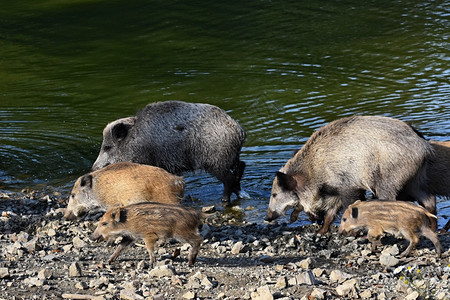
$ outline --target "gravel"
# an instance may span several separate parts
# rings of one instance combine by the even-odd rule
[[[25,191],[18,193],[0,192],[0,299],[351,299],[355,298],[366,299],[450,299],[449,289],[450,273],[449,259],[450,235],[444,234],[438,235],[444,250],[441,258],[436,258],[433,243],[422,238],[410,257],[398,259],[398,253],[405,248],[405,240],[389,236],[382,239],[384,246],[372,254],[368,241],[362,234],[355,236],[339,236],[334,225],[326,235],[315,235],[318,225],[290,226],[284,223],[250,223],[235,219],[232,209],[227,213],[211,207],[203,209],[208,212],[203,229],[204,240],[197,261],[192,268],[188,266],[187,257],[189,246],[171,242],[160,245],[157,251],[157,262],[150,267],[148,255],[142,240],[124,251],[118,259],[110,265],[105,262],[114,250],[115,245],[108,246],[105,242],[93,242],[88,239],[95,227],[98,216],[75,222],[63,221],[63,215],[67,197],[56,192],[48,193],[44,191]],[[181,248],[181,255],[173,261],[170,254],[177,248]]]

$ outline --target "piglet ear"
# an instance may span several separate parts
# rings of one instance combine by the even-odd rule
[[[278,171],[277,173],[276,171],[276,177],[278,178],[278,182],[281,188],[291,191],[296,189],[297,183],[294,177],[290,175]]]
[[[114,221],[119,222],[120,220],[120,207],[115,207],[117,208],[114,208],[111,214],[111,215],[114,220]]]
[[[352,207],[352,218],[356,218],[354,219],[358,218],[358,208],[356,207]]]

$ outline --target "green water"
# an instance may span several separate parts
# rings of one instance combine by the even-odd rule
[[[257,206],[256,215],[266,210],[274,172],[281,167],[317,128],[339,117],[355,114],[378,114],[396,117],[411,122],[430,139],[447,140],[450,132],[450,79],[449,61],[450,5],[448,1],[131,1],[73,1],[45,0],[29,1],[16,0],[0,2],[0,189],[13,190],[26,187],[47,186],[64,191],[70,190],[74,179],[87,172],[98,154],[104,125],[118,118],[133,115],[148,102],[171,100],[212,103],[224,109],[243,125],[249,135],[241,156],[248,163],[242,186],[252,197],[240,204]],[[215,179],[203,174],[185,174],[188,184],[187,193],[206,203],[219,201],[222,187]],[[450,206],[442,201],[441,208],[449,214]]]

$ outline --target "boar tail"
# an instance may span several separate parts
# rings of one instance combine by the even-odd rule
[[[425,210],[425,214],[430,218],[438,219],[437,218],[437,216],[431,213],[424,209]]]

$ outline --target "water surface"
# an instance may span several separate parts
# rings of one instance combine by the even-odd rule
[[[450,132],[449,3],[445,1],[244,1],[145,1],[137,0],[117,1],[81,0],[65,2],[50,0],[28,1],[3,1],[0,5],[0,189],[16,190],[28,187],[46,187],[67,192],[77,177],[87,172],[98,154],[104,125],[118,118],[133,115],[149,102],[175,100],[211,103],[224,109],[246,129],[248,138],[242,152],[242,159],[248,164],[242,184],[252,198],[239,202],[242,207],[253,206],[257,209],[246,213],[247,219],[260,221],[267,207],[274,172],[280,168],[317,128],[340,117],[356,114],[385,115],[412,122],[428,139],[447,140]],[[189,174],[185,175],[188,184],[187,194],[200,199],[202,204],[216,204],[220,202],[222,186],[207,174]],[[440,215],[450,215],[450,204],[439,198]]]

